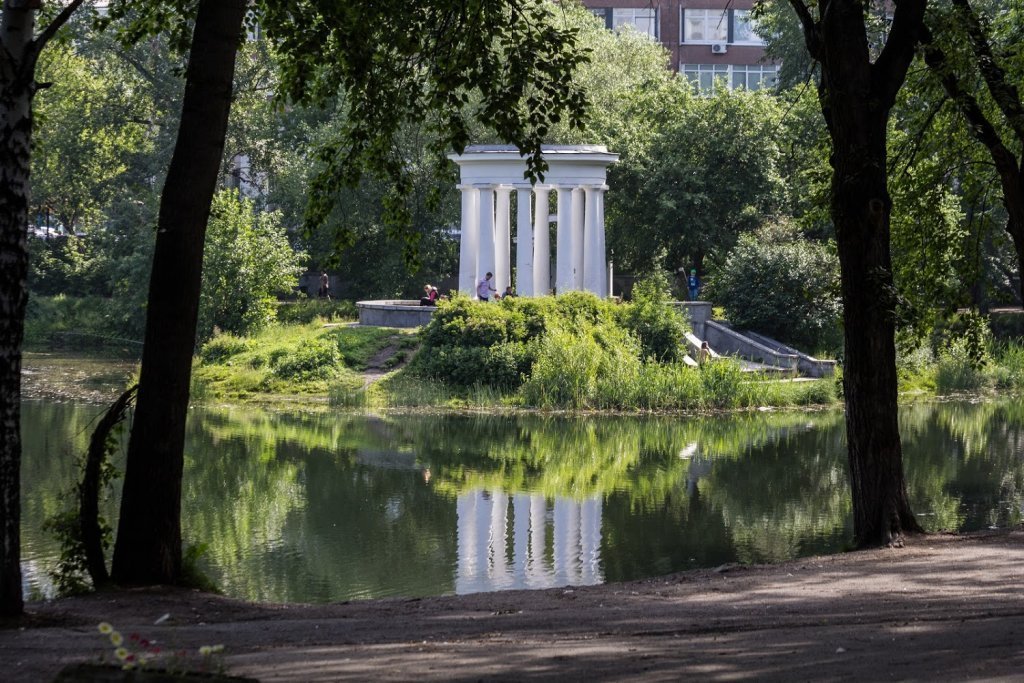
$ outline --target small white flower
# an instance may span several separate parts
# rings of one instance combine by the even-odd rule
[[[114,630],[111,624],[107,622],[100,622],[98,626],[99,632],[105,635],[110,633]]]
[[[209,656],[212,652],[212,647],[208,645],[204,645],[199,648],[199,654],[203,656]]]
[[[115,655],[119,660],[124,661],[128,658],[129,654],[128,650],[123,647],[118,647],[115,651]]]
[[[109,633],[110,642],[116,647],[120,647],[123,642],[123,638],[121,634],[117,631],[113,631]]]

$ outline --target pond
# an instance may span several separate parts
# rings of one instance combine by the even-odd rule
[[[182,519],[186,542],[204,550],[198,564],[227,595],[258,601],[320,602],[389,596],[418,596],[628,580],[730,562],[759,563],[842,550],[852,534],[841,412],[766,412],[713,417],[583,417],[420,415],[285,414],[254,409],[200,409],[189,413]],[[920,520],[929,530],[1004,527],[1021,522],[1024,485],[1024,401],[992,403],[940,403],[907,406],[900,413],[910,496]],[[62,509],[75,476],[74,455],[82,451],[99,408],[86,404],[27,401],[23,404],[23,557],[27,596],[35,598],[53,593],[49,574],[59,557],[58,543],[42,527],[44,519]],[[116,521],[116,501],[111,500],[104,514]]]

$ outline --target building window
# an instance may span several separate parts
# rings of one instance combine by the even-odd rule
[[[680,67],[685,77],[700,91],[704,93],[713,93],[716,87],[722,87],[729,88],[729,65],[719,64],[685,64]]]
[[[749,10],[733,10],[733,38],[732,42],[742,44],[762,45],[765,43],[756,32],[756,20],[751,17]]]
[[[717,88],[756,90],[773,87],[776,83],[778,72],[778,66],[771,65],[685,64],[680,67],[680,71],[695,88],[701,92],[707,94],[713,93]]]
[[[731,90],[744,88],[752,91],[775,86],[779,68],[775,65],[732,65]]]
[[[612,12],[611,8],[591,8],[588,10],[602,21],[607,29],[612,29]]]
[[[655,40],[659,38],[657,15],[657,9],[648,8],[636,9],[626,9],[614,8],[612,12],[612,28],[617,29],[627,25],[632,26],[636,31],[646,34]]]
[[[683,42],[707,43],[728,42],[728,22],[726,10],[684,9],[683,32]]]

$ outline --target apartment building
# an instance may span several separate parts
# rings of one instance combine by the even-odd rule
[[[582,0],[585,6],[605,21],[606,27],[612,30],[628,25],[662,43],[671,55],[671,68],[681,73],[702,90],[708,92],[717,87],[756,89],[769,86],[776,81],[778,66],[765,58],[764,43],[754,31],[750,13],[753,0]]]

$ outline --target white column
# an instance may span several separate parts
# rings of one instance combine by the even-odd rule
[[[456,594],[463,594],[475,590],[475,580],[479,570],[481,559],[478,555],[475,542],[477,535],[477,507],[479,503],[479,490],[465,491],[457,497],[457,522],[458,566],[456,580]]]
[[[584,197],[583,188],[577,187],[572,190],[572,250],[573,256],[572,260],[573,268],[572,278],[574,291],[584,289]]]
[[[530,495],[530,535],[529,558],[527,566],[528,587],[534,588],[545,586],[547,573],[545,565],[547,503],[543,495],[534,493]]]
[[[609,187],[605,185],[596,188],[597,202],[597,216],[596,221],[597,231],[596,231],[599,247],[597,251],[601,260],[602,268],[601,296],[612,297],[611,271],[610,267],[604,267],[607,262],[607,251],[605,225],[604,196]]]
[[[494,274],[495,286],[498,294],[503,294],[506,287],[511,284],[510,260],[510,194],[513,188],[506,186],[499,186],[496,190],[496,202],[494,235],[495,241],[495,263]]]
[[[531,190],[527,188],[517,188],[517,195],[516,266],[517,270],[515,289],[519,296],[534,296],[534,256],[533,217],[531,213]]]
[[[515,584],[512,588],[527,588],[526,573],[528,560],[530,527],[530,507],[531,503],[530,496],[524,493],[516,493],[513,498],[513,574],[515,578]]]
[[[477,196],[479,191],[471,185],[461,185],[461,226],[459,280],[459,291],[471,297],[475,294],[479,241]]]
[[[474,294],[476,284],[488,272],[494,273],[495,269],[494,209],[494,198],[493,185],[479,186],[478,203],[478,218],[479,240],[478,259],[474,287]]]
[[[579,529],[580,513],[578,504],[570,499],[556,498],[554,508],[553,553],[554,565],[553,569],[555,586],[560,586],[579,583],[578,573],[580,552],[579,541]]]
[[[601,297],[605,297],[606,289],[603,285],[605,277],[605,261],[600,238],[598,234],[598,223],[599,215],[598,204],[599,190],[592,186],[588,186],[584,188],[585,194],[585,215],[583,245],[584,275],[583,288]]]
[[[581,558],[582,584],[589,585],[600,583],[603,579],[600,564],[601,525],[602,507],[602,498],[598,495],[583,501],[581,515]]]
[[[508,571],[506,550],[508,541],[507,534],[508,495],[501,491],[493,491],[492,500],[489,541],[488,548],[489,561],[488,572],[489,582],[487,587],[491,590],[506,588],[507,576]]]
[[[550,279],[550,258],[549,195],[550,187],[537,185],[534,190],[535,199],[534,222],[533,289],[536,296],[543,296],[549,294],[551,288]]]
[[[566,187],[558,187],[557,206],[556,263],[556,293],[561,294],[573,290],[573,249],[572,238],[573,216],[572,188]]]

